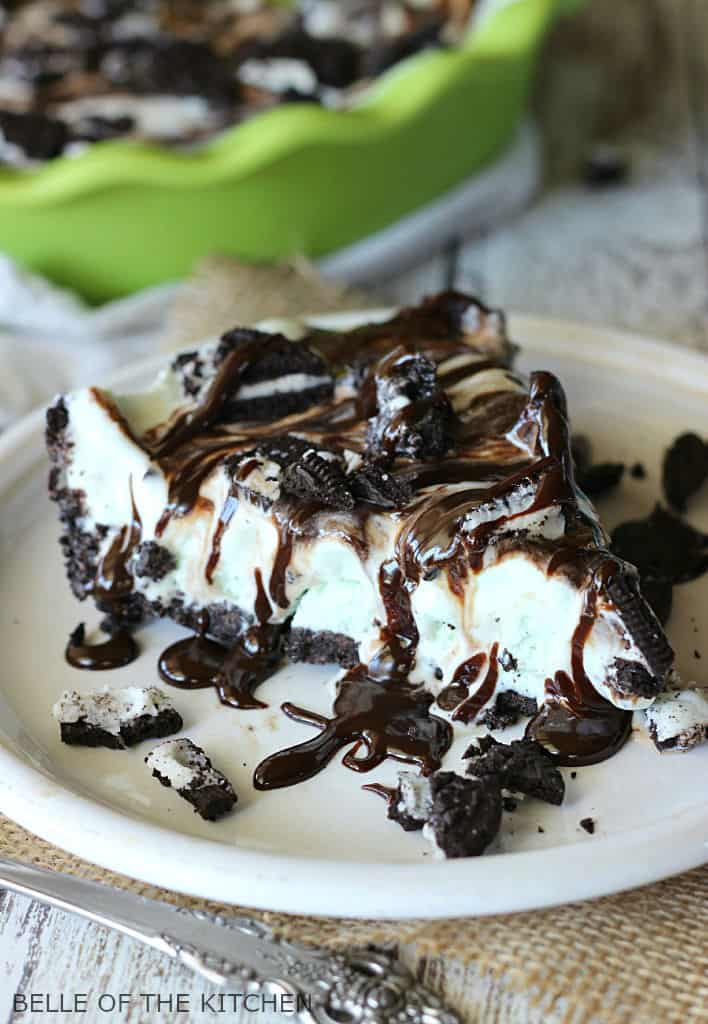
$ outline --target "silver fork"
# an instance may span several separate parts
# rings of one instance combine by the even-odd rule
[[[458,1016],[445,1009],[438,997],[420,985],[394,955],[383,949],[371,947],[335,954],[309,945],[278,939],[268,927],[248,917],[212,915],[139,897],[122,890],[10,860],[0,859],[0,887],[83,917],[139,941],[188,966],[214,984],[238,986],[242,992],[286,996],[293,1015],[310,1024],[460,1024]]]

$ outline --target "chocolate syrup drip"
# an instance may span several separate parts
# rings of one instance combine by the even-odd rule
[[[553,679],[546,680],[547,701],[526,727],[526,735],[542,744],[561,765],[588,765],[607,759],[620,749],[631,732],[631,712],[616,707],[600,695],[589,680],[584,669],[584,647],[594,624],[598,582],[594,581],[586,593],[583,611],[573,636],[571,660],[572,678],[562,671],[557,672]]]
[[[113,633],[107,641],[93,645],[85,643],[85,627],[81,623],[71,635],[65,651],[65,659],[72,667],[85,670],[100,671],[122,667],[134,661],[139,656],[139,648],[133,636],[126,630],[119,630]]]
[[[142,526],[133,498],[131,482],[130,491],[131,495],[132,517],[131,523],[120,530],[99,562],[90,590],[99,607],[120,622],[122,607],[133,590],[133,577],[126,566],[141,538]],[[107,641],[95,645],[85,644],[85,628],[81,623],[72,634],[65,650],[66,661],[75,668],[97,671],[122,667],[136,660],[139,655],[139,648],[136,641],[126,628],[116,628]]]
[[[378,766],[387,757],[415,765],[426,775],[438,770],[452,740],[452,730],[448,723],[428,712],[434,698],[421,687],[399,681],[385,683],[371,676],[366,666],[358,665],[339,681],[331,719],[288,703],[282,705],[283,711],[292,719],[321,729],[317,737],[273,754],[259,764],[254,772],[254,785],[257,790],[269,790],[289,786],[313,777],[325,767],[341,748],[352,742],[356,745],[343,757],[343,764],[352,770],[366,772]],[[356,756],[363,747],[364,756]]]
[[[383,680],[405,679],[413,667],[419,636],[412,610],[410,589],[398,565],[394,562],[387,562],[381,565],[379,573],[379,587],[387,618],[386,624],[381,631],[381,638],[383,645],[371,661],[369,671],[372,677]]]
[[[260,623],[247,630],[233,647],[228,648],[208,637],[208,615],[201,613],[198,633],[173,644],[164,651],[158,661],[158,674],[168,684],[185,689],[215,688],[221,703],[238,709],[254,709],[268,706],[253,696],[253,691],[273,673],[280,659],[280,627]],[[260,595],[256,603],[262,614],[264,609]],[[262,582],[257,575],[257,585],[262,594]]]
[[[142,531],[142,524],[133,498],[131,482],[130,492],[131,496],[132,520],[129,525],[122,527],[99,562],[94,580],[91,586],[91,593],[101,608],[111,613],[119,613],[121,605],[133,591],[133,578],[128,568],[128,563],[135,549],[140,542]]]
[[[486,676],[482,684],[476,692],[457,707],[452,716],[453,720],[458,720],[466,724],[473,721],[487,702],[493,697],[498,676],[498,643],[494,643],[491,649],[489,657],[489,665]],[[455,673],[453,682],[462,682],[469,688],[476,681],[487,658],[483,652],[474,656],[459,666]]]
[[[363,791],[371,792],[383,798],[387,804],[387,809],[391,809],[394,805],[397,799],[397,789],[377,783],[366,784],[361,787]]]
[[[221,543],[224,532],[228,526],[238,505],[238,499],[235,494],[230,493],[227,498],[214,531],[210,553],[205,570],[205,578],[209,584],[213,584],[213,577],[219,562],[221,553]]]

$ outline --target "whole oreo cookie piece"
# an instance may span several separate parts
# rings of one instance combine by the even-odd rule
[[[281,334],[273,334],[245,328],[237,328],[222,335],[214,355],[214,364],[217,369],[230,353],[247,344],[258,350],[240,376],[238,390],[225,401],[222,418],[226,420],[275,420],[302,411],[330,397],[334,389],[333,377],[322,356],[300,341],[292,341]]]

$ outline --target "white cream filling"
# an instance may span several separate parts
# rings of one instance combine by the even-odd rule
[[[308,390],[329,383],[331,379],[328,375],[318,375],[302,373],[291,373],[273,379],[255,383],[242,385],[235,394],[237,398],[243,400]]]
[[[155,771],[167,779],[174,790],[184,790],[199,780],[200,786],[218,785],[223,779],[220,773],[208,767],[206,755],[187,738],[166,740],[154,747],[144,759],[149,771]]]
[[[154,687],[146,688],[131,687],[113,690],[106,688],[83,695],[75,691],[64,691],[53,708],[53,717],[60,723],[72,724],[82,720],[95,727],[113,735],[119,735],[121,727],[142,716],[157,716],[164,710],[173,708],[172,702],[166,694]]]

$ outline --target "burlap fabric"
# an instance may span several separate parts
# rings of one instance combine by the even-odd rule
[[[243,912],[267,922],[279,935],[336,949],[371,942],[396,944],[404,960],[472,1024],[552,1024],[557,1021],[572,1024],[678,1024],[708,1020],[708,866],[667,881],[613,897],[545,911],[478,919],[390,922],[301,917],[227,907],[164,890],[104,870],[50,845],[0,816],[0,854],[118,886],[172,903],[228,913]],[[320,281],[309,269],[246,270],[224,259],[208,261],[178,298],[165,343],[169,348],[260,317],[352,306],[362,299]],[[280,296],[275,307],[271,295]]]

